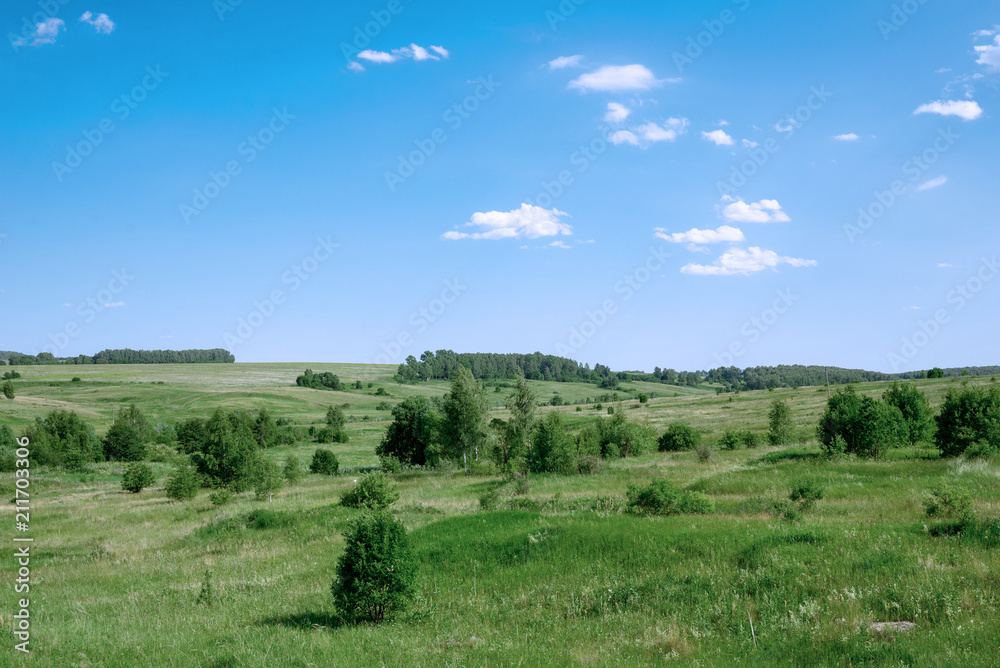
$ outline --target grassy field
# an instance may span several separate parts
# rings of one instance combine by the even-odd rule
[[[334,618],[330,589],[345,526],[358,512],[336,504],[355,478],[311,476],[262,503],[245,494],[230,506],[212,507],[205,490],[190,504],[167,501],[160,483],[136,496],[120,491],[121,465],[99,463],[84,473],[32,471],[32,657],[15,657],[9,612],[4,618],[6,642],[0,665],[75,666],[627,666],[674,665],[704,666],[819,665],[995,666],[1000,648],[1000,554],[995,546],[972,537],[943,537],[930,534],[922,501],[943,480],[970,490],[981,517],[1000,518],[1000,464],[996,461],[940,460],[929,448],[895,451],[883,462],[821,459],[813,432],[827,395],[824,387],[717,395],[709,388],[640,387],[656,398],[623,403],[629,418],[647,421],[660,432],[672,421],[688,421],[712,443],[726,427],[766,430],[766,409],[775,397],[790,403],[800,443],[790,447],[718,452],[704,464],[692,453],[656,453],[617,462],[593,476],[531,475],[528,511],[480,511],[478,498],[501,482],[498,477],[468,477],[456,471],[407,472],[395,476],[401,497],[392,510],[407,525],[420,565],[419,595],[413,610],[391,625],[343,627]],[[327,405],[349,403],[348,416],[388,419],[377,403],[446,392],[444,382],[402,387],[391,381],[392,367],[310,364],[365,387],[341,393],[293,387],[305,364],[22,367],[16,401],[0,403],[0,421],[18,429],[54,408],[75,410],[104,433],[118,408],[134,401],[154,423],[208,415],[215,407],[266,408],[303,426],[321,421]],[[710,495],[717,509],[706,516],[638,517],[621,512],[627,485],[659,478]],[[349,423],[350,443],[332,447],[344,466],[370,466],[386,421]],[[777,517],[767,509],[801,479],[823,485],[824,499],[795,523]],[[572,401],[605,393],[591,385],[533,383],[540,398],[557,393]],[[574,428],[605,413],[587,405],[544,409],[565,413]],[[918,381],[936,408],[955,379]],[[292,451],[306,462],[316,445],[300,443],[266,452],[277,461]],[[912,621],[918,626],[905,633],[873,631],[871,622]],[[269,523],[249,519],[252,510],[273,510]],[[197,602],[208,581],[214,594],[210,605]],[[879,395],[886,384],[863,384],[858,390]],[[13,505],[5,505],[7,527],[13,525]],[[391,397],[373,396],[381,385]],[[2,488],[12,498],[12,478]],[[168,467],[153,464],[162,479]]]

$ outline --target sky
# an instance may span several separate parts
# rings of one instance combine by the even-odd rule
[[[0,349],[71,356],[112,348],[158,349],[227,348],[242,362],[399,362],[427,351],[548,353],[623,370],[698,370],[732,365],[821,364],[886,371],[996,364],[1000,358],[997,199],[1000,97],[1000,8],[993,2],[846,1],[838,3],[744,0],[615,3],[597,0],[454,3],[400,0],[354,2],[9,0],[0,11],[4,44],[0,46]]]

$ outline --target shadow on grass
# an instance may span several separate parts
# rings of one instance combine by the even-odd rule
[[[763,456],[748,463],[748,465],[775,464],[786,461],[817,461],[821,459],[821,453],[800,448],[791,448],[784,450],[771,453]]]
[[[326,629],[335,630],[347,626],[341,618],[334,614],[325,612],[306,612],[298,614],[266,618],[260,623],[265,626],[278,626],[303,630],[318,629]]]

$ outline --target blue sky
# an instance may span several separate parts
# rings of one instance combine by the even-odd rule
[[[326,3],[208,0],[155,3],[13,0],[4,4],[0,120],[2,349],[74,355],[109,348],[229,348],[240,361],[399,361],[427,350],[554,353],[622,369],[706,369],[722,365],[821,364],[894,370],[997,363],[1000,229],[996,222],[1000,43],[996,3],[842,2],[558,2],[456,3],[395,1]]]

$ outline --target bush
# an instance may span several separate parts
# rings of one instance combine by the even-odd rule
[[[184,501],[194,499],[197,494],[199,486],[198,478],[194,469],[186,464],[178,464],[173,473],[168,479],[165,487],[168,498],[179,501]]]
[[[310,466],[310,471],[315,474],[336,475],[339,471],[339,461],[335,454],[331,451],[323,449],[317,449],[314,453]]]
[[[380,466],[380,470],[390,474],[399,473],[402,469],[402,463],[395,457],[391,455],[379,457]]]
[[[574,465],[578,473],[582,475],[590,475],[600,473],[605,467],[604,461],[600,458],[592,455],[579,455],[574,461]]]
[[[707,513],[714,510],[714,503],[710,498],[699,492],[692,492],[682,491],[663,480],[654,480],[647,486],[629,485],[627,491],[628,507],[633,513],[652,515],[670,515],[684,513]]]
[[[103,441],[104,454],[108,460],[117,461],[140,461],[146,456],[146,448],[136,430],[124,420],[117,420],[110,428]]]
[[[399,498],[399,494],[394,488],[388,475],[380,470],[369,474],[363,475],[348,492],[341,497],[341,505],[357,508],[367,508],[373,510],[383,510],[389,507]]]
[[[972,523],[975,519],[971,497],[966,491],[943,485],[932,491],[930,496],[925,502],[925,513],[928,518],[936,518],[950,520],[955,520],[962,523]]]
[[[812,507],[815,502],[823,498],[824,491],[822,487],[819,483],[814,481],[804,480],[794,484],[789,496],[789,500],[798,503],[800,511],[804,511]]]
[[[155,481],[155,476],[149,466],[140,462],[135,462],[127,466],[124,473],[122,481],[122,489],[127,492],[138,493],[143,489],[151,486]]]
[[[215,506],[221,506],[229,504],[234,498],[234,494],[228,489],[223,488],[216,490],[209,494],[209,501]]]
[[[760,442],[760,436],[755,432],[748,430],[743,430],[740,434],[740,439],[743,446],[748,449],[753,449],[759,446]]]
[[[936,420],[937,426],[936,443],[944,457],[956,456],[965,453],[970,447],[984,441],[993,448],[1000,448],[1000,388],[964,387],[960,390],[949,390]]]
[[[858,395],[853,387],[849,386],[831,397],[817,429],[817,434],[828,456],[844,452],[862,457],[878,459],[889,449],[903,444],[907,440],[908,428],[899,409],[865,395]]]
[[[925,396],[911,383],[900,384],[897,380],[884,392],[883,397],[884,402],[899,409],[907,426],[908,442],[912,445],[930,438],[934,429],[933,413]]]
[[[671,424],[659,440],[659,449],[661,452],[670,451],[683,451],[695,449],[701,443],[701,435],[691,427],[685,423],[678,422]]]
[[[638,400],[640,404],[646,404],[648,401],[648,395],[641,393],[638,396]]]
[[[257,500],[270,499],[272,494],[279,491],[283,487],[284,479],[283,475],[278,466],[269,460],[262,460],[259,465],[255,475],[253,488],[255,492],[255,496]]]
[[[704,463],[708,463],[712,458],[713,454],[713,450],[708,444],[702,444],[697,447],[697,455],[699,462]]]
[[[343,619],[349,622],[366,621],[380,623],[405,610],[414,597],[416,586],[417,563],[410,551],[405,526],[386,512],[379,512],[364,516],[352,523],[345,535],[346,545],[337,565],[337,578],[331,589],[336,607]]]
[[[737,449],[741,442],[740,433],[734,430],[726,430],[720,439],[719,444],[720,448],[731,451]]]

